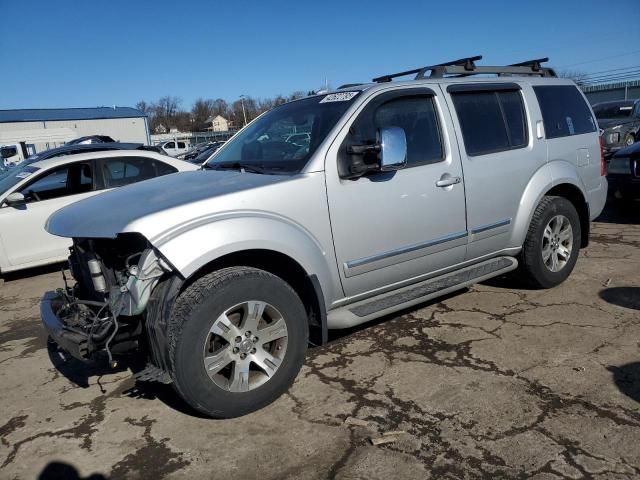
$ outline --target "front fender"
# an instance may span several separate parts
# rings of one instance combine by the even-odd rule
[[[581,180],[575,165],[569,162],[558,160],[546,163],[532,176],[521,197],[516,215],[509,245],[511,247],[521,247],[524,243],[533,215],[534,211],[544,195],[557,185],[565,184],[569,184],[579,189],[586,201],[587,198],[585,186]]]
[[[302,226],[290,219],[265,212],[246,211],[215,215],[211,218],[199,220],[198,224],[182,227],[150,241],[178,271],[184,278],[188,278],[201,268],[216,259],[229,254],[249,250],[271,250],[288,256],[294,260],[306,271],[307,275],[316,275],[326,299],[339,298],[340,292],[336,290],[340,283],[334,268],[330,269],[332,249],[323,246],[313,234]]]

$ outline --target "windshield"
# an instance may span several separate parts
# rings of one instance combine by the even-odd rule
[[[360,92],[341,92],[320,96],[315,96],[291,102],[278,107],[261,116],[251,124],[233,137],[207,164],[207,168],[244,168],[251,167],[251,171],[258,173],[298,173],[303,169],[315,151]]]
[[[623,102],[625,103],[619,103],[607,104],[595,105],[593,108],[596,118],[600,119],[621,118],[625,118],[630,117],[633,109],[633,103]]]
[[[26,178],[30,176],[38,170],[38,168],[29,165],[24,162],[20,164],[8,167],[2,166],[0,163],[0,195],[4,194],[8,190]]]

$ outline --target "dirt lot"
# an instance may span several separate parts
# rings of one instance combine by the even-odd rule
[[[233,478],[289,479],[499,478],[639,478],[640,469],[640,215],[608,213],[594,228],[591,246],[583,252],[570,281],[551,291],[519,290],[502,278],[334,338],[329,345],[309,351],[304,369],[290,392],[268,408],[240,419],[222,422],[199,418],[176,397],[170,387],[135,385],[128,370],[113,372],[90,370],[75,362],[53,364],[38,317],[38,302],[42,292],[60,285],[59,275],[53,269],[6,278],[0,289],[0,478],[54,478],[55,471],[70,479],[96,474],[93,478]],[[406,431],[393,442],[374,447],[368,440],[396,430]],[[346,424],[347,417],[367,420],[367,426]]]

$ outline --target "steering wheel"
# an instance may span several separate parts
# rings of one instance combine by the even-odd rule
[[[27,192],[29,196],[33,197],[36,201],[41,201],[41,199],[35,191],[31,190],[30,190]]]

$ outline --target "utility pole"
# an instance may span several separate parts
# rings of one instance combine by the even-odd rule
[[[242,126],[246,126],[247,122],[246,112],[245,107],[244,101],[245,95],[240,95],[241,102],[242,106],[244,122],[244,125]]]

